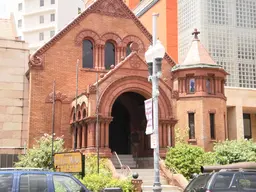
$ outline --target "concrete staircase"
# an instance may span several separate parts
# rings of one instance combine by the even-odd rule
[[[153,189],[154,177],[153,161],[153,158],[142,158],[138,159],[138,163],[136,167],[136,162],[133,157],[132,155],[118,155],[118,156],[120,160],[123,165],[128,165],[130,168],[132,173],[136,172],[137,173],[139,174],[139,178],[137,179],[141,179],[143,182],[142,186],[143,192],[152,192]],[[160,175],[160,181],[162,188],[162,192],[181,192],[183,191],[179,188],[175,186],[168,185],[168,183],[166,179]],[[111,159],[112,162],[116,169],[118,173],[121,173],[121,167],[119,162],[116,156],[114,154]],[[137,168],[139,165],[140,169]]]
[[[123,155],[122,154],[118,155],[118,156],[120,160],[123,165],[128,165],[132,170],[132,168],[136,168],[136,162],[133,157],[132,155]],[[116,169],[120,169],[121,167],[119,162],[116,156],[114,155],[113,154],[111,160]]]
[[[154,169],[132,169],[132,172],[137,172],[139,174],[139,178],[137,179],[141,179],[143,182],[142,186],[143,192],[152,192],[154,180]],[[162,192],[181,192],[183,191],[179,188],[175,186],[168,185],[168,183],[166,179],[164,177],[160,176],[160,181],[162,189]]]

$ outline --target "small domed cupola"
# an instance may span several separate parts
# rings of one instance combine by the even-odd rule
[[[184,60],[181,64],[178,64],[171,69],[175,81],[173,82],[177,83],[178,90],[179,94],[179,98],[184,97],[195,97],[201,96],[220,97],[226,99],[224,92],[224,87],[226,75],[228,74],[222,67],[221,65],[215,63],[214,61],[201,43],[198,37],[200,33],[196,28],[192,34],[194,37],[188,52]]]

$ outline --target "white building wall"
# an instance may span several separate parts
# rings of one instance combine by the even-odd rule
[[[0,153],[21,153],[25,143],[27,139],[28,117],[28,89],[26,89],[28,82],[27,77],[26,79],[25,74],[28,68],[28,58],[29,52],[27,44],[25,42],[21,41],[6,39],[1,39],[0,42],[0,95],[0,133],[1,131],[0,140]]]
[[[230,75],[227,78],[227,85],[230,86],[235,87],[256,88],[256,18],[256,0],[246,0],[242,1],[238,0],[178,0],[178,22],[179,62],[181,62],[185,56],[192,38],[191,34],[194,28],[198,28],[201,33],[199,37],[201,41],[215,61],[223,66]]]
[[[50,31],[54,31],[55,34],[74,19],[78,14],[78,8],[81,8],[81,11],[83,11],[85,7],[83,0],[55,0],[55,4],[51,4],[51,0],[44,0],[44,6],[40,6],[40,0],[13,0],[12,9],[14,13],[15,18],[15,22],[18,32],[18,36],[21,36],[21,39],[29,43],[29,49],[33,52],[41,46],[51,38]],[[44,40],[42,41],[39,40],[39,35],[40,31],[44,33]],[[50,21],[51,14],[55,14],[55,21]],[[18,11],[18,4],[22,2],[22,10]],[[18,20],[22,19],[22,27],[18,27]],[[44,23],[40,23],[40,16],[44,16]]]
[[[85,5],[83,1],[84,0],[76,0],[71,2],[73,3],[70,3],[70,0],[58,0],[57,8],[56,12],[57,18],[57,31],[59,31],[62,29],[75,18],[78,16],[78,8],[80,8],[82,12],[85,10]]]

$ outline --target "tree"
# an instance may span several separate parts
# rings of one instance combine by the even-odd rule
[[[52,136],[48,135],[49,134],[45,134],[38,140],[36,140],[36,145],[33,146],[33,148],[28,149],[26,154],[22,154],[18,156],[19,161],[15,163],[15,167],[25,167],[42,168],[46,168],[50,169],[54,167],[53,166],[51,162],[52,160]],[[54,153],[64,152],[64,141],[62,137],[56,137],[54,140]]]

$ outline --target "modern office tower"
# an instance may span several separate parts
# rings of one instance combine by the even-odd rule
[[[15,0],[11,7],[12,11],[14,12],[15,22],[17,29],[17,33],[19,38],[29,43],[29,47],[32,52],[34,51],[46,42],[52,37],[59,31],[69,23],[80,13],[84,10],[84,1],[82,0],[29,0]]]
[[[200,38],[202,43],[209,52],[213,59],[224,67],[230,75],[228,76],[226,84],[227,86],[249,88],[256,88],[256,64],[255,60],[256,48],[256,0],[178,0],[178,22],[179,62],[182,62],[189,47],[190,40],[191,36],[189,34],[193,32],[194,28],[196,28],[201,31]]]

